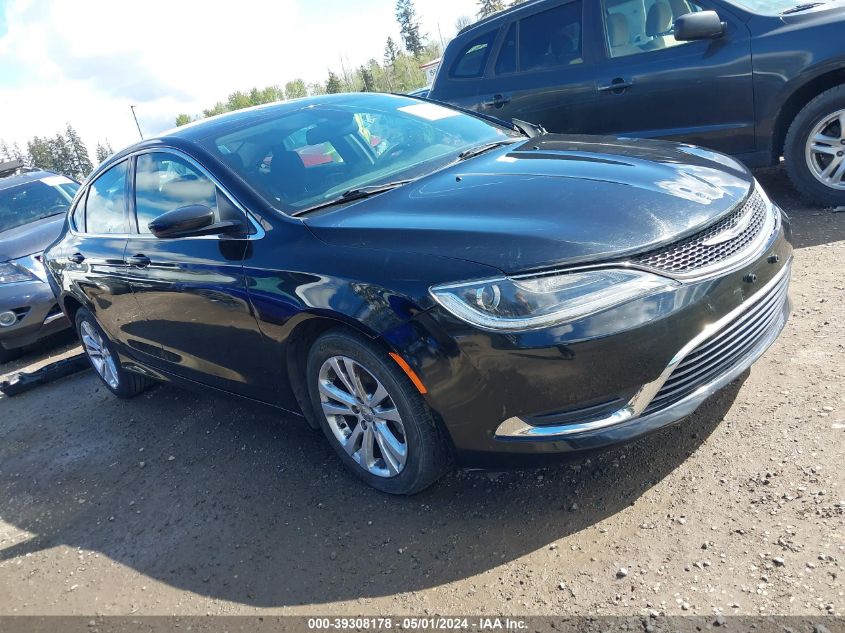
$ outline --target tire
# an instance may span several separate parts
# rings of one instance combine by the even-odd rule
[[[840,161],[845,166],[845,130],[842,123],[831,123],[821,129],[839,137],[832,137],[831,144],[820,144],[834,152],[829,160],[825,154],[815,154],[815,158],[808,158],[808,142],[823,125],[839,112],[845,113],[845,85],[840,85],[826,91],[815,98],[798,113],[790,127],[785,140],[784,155],[787,171],[791,180],[798,190],[814,201],[827,206],[845,206],[845,172],[840,179],[839,189],[823,184],[815,174],[811,159],[816,166],[816,170],[821,171],[834,160]]]
[[[307,363],[307,384],[314,412],[325,435],[348,470],[370,486],[384,492],[400,495],[414,494],[430,486],[451,468],[452,458],[449,445],[432,412],[410,380],[384,350],[362,337],[342,331],[331,331],[317,338],[310,350]],[[350,365],[352,370],[367,398],[356,396],[354,389],[347,389]],[[380,383],[386,393],[382,399],[375,398]],[[365,447],[369,435],[372,449],[368,454]],[[334,398],[327,396],[326,382],[331,390]],[[337,398],[338,388],[344,393],[343,398]],[[348,412],[339,415],[327,413],[331,411]],[[404,458],[398,449],[404,445]],[[345,436],[345,445],[340,439]]]
[[[124,399],[132,398],[149,388],[155,382],[147,377],[123,369],[118,361],[119,357],[113,344],[104,331],[99,325],[91,312],[84,308],[80,308],[77,312],[75,320],[75,326],[87,358],[94,371],[109,391],[118,397]],[[103,352],[99,355],[95,354],[95,347],[99,347]]]

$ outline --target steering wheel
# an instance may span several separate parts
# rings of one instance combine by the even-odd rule
[[[386,156],[394,157],[398,154],[402,154],[406,152],[414,150],[414,146],[409,143],[400,143],[396,145],[389,148],[385,151],[378,157],[378,161],[384,160]]]

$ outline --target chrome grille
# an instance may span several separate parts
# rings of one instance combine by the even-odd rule
[[[726,327],[715,333],[692,350],[677,366],[643,413],[647,414],[666,408],[688,396],[728,371],[756,349],[759,343],[773,330],[782,326],[784,304],[787,300],[789,277],[788,273],[768,294]]]
[[[736,211],[700,233],[657,250],[632,258],[637,264],[668,273],[691,273],[718,263],[742,251],[753,242],[765,225],[768,206],[759,192],[755,189],[747,201]],[[750,222],[740,234],[719,244],[709,245],[704,244],[716,236],[737,226],[750,213]]]

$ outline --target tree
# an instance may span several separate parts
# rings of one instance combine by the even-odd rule
[[[308,85],[308,89],[309,95],[314,96],[318,96],[326,94],[326,86],[319,82],[315,82]]]
[[[175,125],[178,127],[188,124],[192,121],[190,115],[182,113],[183,114],[178,114],[175,120]]]
[[[77,180],[81,180],[88,176],[93,170],[93,167],[87,147],[80,137],[75,129],[68,123],[66,126],[66,133],[65,142],[69,158],[69,167],[73,170],[73,174]]]
[[[478,13],[479,18],[484,18],[505,9],[505,4],[504,0],[478,0],[478,4],[479,8]]]
[[[287,83],[284,88],[287,99],[293,99],[302,98],[307,96],[307,89],[304,80],[298,78]]]
[[[394,63],[400,52],[399,48],[391,37],[388,37],[386,45],[384,57],[384,61],[385,65],[390,65]]]
[[[455,25],[456,31],[459,32],[473,23],[473,19],[469,16],[464,15],[460,16],[456,20]]]
[[[29,157],[29,164],[34,167],[41,169],[52,171],[57,170],[51,149],[49,139],[36,136],[27,142],[27,150]]]
[[[363,92],[376,92],[375,80],[373,75],[369,68],[365,66],[361,66],[358,71],[362,81],[363,85]]]
[[[397,0],[396,11],[396,17],[400,27],[400,33],[406,50],[411,53],[416,57],[423,52],[425,44],[425,36],[420,33],[420,23],[412,0]]]
[[[325,90],[326,94],[334,94],[343,92],[344,88],[342,83],[338,76],[332,71],[329,71],[329,75],[326,83]]]
[[[95,155],[97,160],[100,164],[106,160],[110,156],[114,153],[114,152],[107,139],[104,144],[97,142],[95,151]]]

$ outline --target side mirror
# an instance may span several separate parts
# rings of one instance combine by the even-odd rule
[[[234,221],[214,222],[214,211],[208,207],[203,205],[189,205],[165,213],[151,221],[147,226],[156,238],[171,238],[241,232],[243,228],[239,222]]]
[[[721,37],[725,34],[727,26],[715,11],[701,11],[680,16],[674,23],[674,38],[679,41],[690,41],[711,39],[715,39]]]

